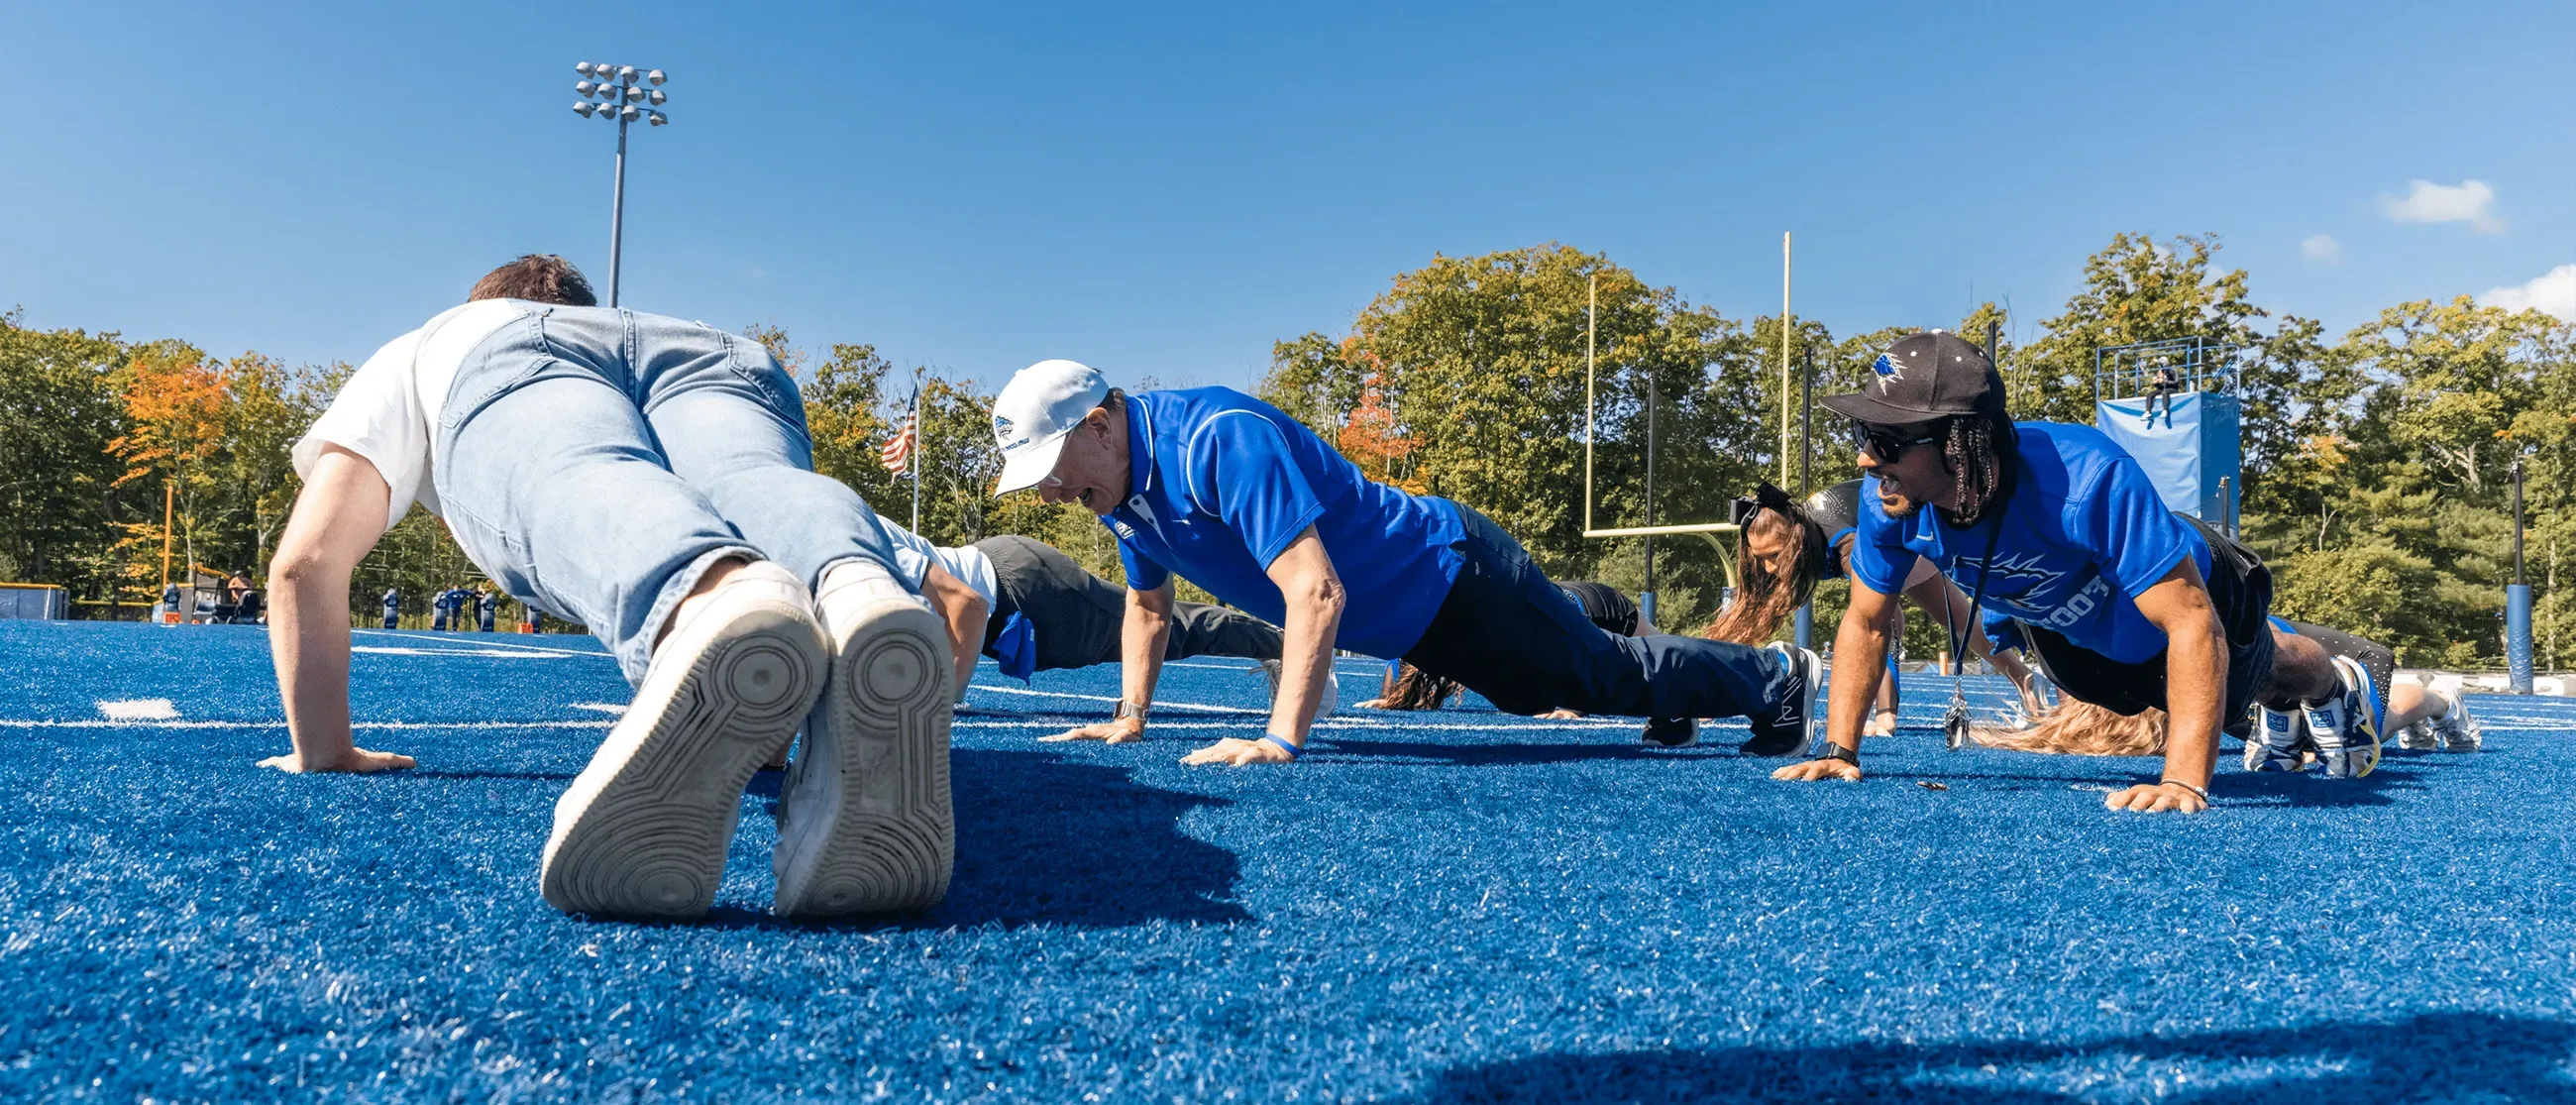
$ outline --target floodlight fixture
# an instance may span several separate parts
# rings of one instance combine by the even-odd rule
[[[574,86],[585,99],[575,104],[573,109],[583,117],[616,120],[618,133],[612,206],[612,231],[607,305],[618,306],[622,267],[622,229],[627,127],[640,120],[656,128],[670,123],[666,113],[636,105],[647,104],[656,109],[667,102],[667,94],[658,88],[669,79],[663,70],[585,61],[577,63],[574,70],[585,79]]]

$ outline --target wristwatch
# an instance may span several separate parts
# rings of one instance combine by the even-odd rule
[[[1150,712],[1150,705],[1139,706],[1122,699],[1118,704],[1112,721],[1132,718],[1141,722],[1146,720]]]
[[[1859,763],[1858,748],[1847,748],[1829,740],[1824,743],[1824,748],[1819,758],[1837,760],[1858,767]]]

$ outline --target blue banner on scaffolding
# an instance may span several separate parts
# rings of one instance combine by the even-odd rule
[[[2228,500],[2241,490],[2240,404],[2233,396],[2206,392],[2172,395],[2170,405],[2138,396],[2097,402],[2097,425],[2142,465],[2169,508],[2224,526],[2234,517]]]

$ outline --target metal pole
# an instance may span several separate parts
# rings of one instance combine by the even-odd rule
[[[1791,336],[1794,320],[1791,310],[1791,234],[1783,232],[1783,306],[1781,318],[1781,392],[1780,483],[1788,483],[1788,456],[1790,436],[1788,400],[1789,393]]]
[[[2512,693],[2531,694],[2533,689],[2532,593],[2524,573],[2523,463],[2518,457],[2512,468],[2513,556],[2513,582],[2507,586],[2507,632],[2508,688]]]
[[[1648,375],[1649,387],[1646,469],[1645,476],[1646,525],[1649,529],[1656,524],[1654,487],[1657,415],[1659,396],[1657,373],[1651,368]],[[1644,556],[1644,585],[1639,604],[1642,621],[1654,623],[1655,598],[1654,585],[1654,537],[1650,534],[1645,537]]]
[[[1799,467],[1799,492],[1802,498],[1811,493],[1812,428],[1812,352],[1802,349],[1800,360],[1801,449]],[[1795,641],[1800,648],[1811,648],[1813,644],[1813,602],[1803,603],[1795,613]]]
[[[1595,362],[1597,315],[1597,273],[1587,276],[1588,296],[1586,331],[1586,395],[1585,472],[1583,528],[1588,531],[1594,528],[1593,519],[1594,444],[1595,432]]]
[[[922,384],[917,376],[912,415],[911,468],[913,477],[911,523],[911,531],[917,535],[921,533],[921,474],[925,457],[921,429],[922,397]]]
[[[621,263],[623,193],[626,162],[628,122],[621,111],[618,123],[618,140],[615,164],[615,178],[612,208],[612,237],[610,261],[608,306],[613,308],[619,305]]]

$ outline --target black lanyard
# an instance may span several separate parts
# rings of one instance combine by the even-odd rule
[[[1967,636],[1957,628],[1955,615],[1945,590],[1942,600],[1945,626],[1951,648],[1953,698],[1944,720],[1945,747],[1956,752],[1967,744],[1969,720],[1961,681],[1967,654]],[[1976,632],[1981,620],[1981,599],[1991,574],[1991,560],[1998,545],[2003,518],[2000,512],[1990,522],[1991,527],[1980,564],[1980,573],[1971,597],[1971,618],[1970,629]],[[1936,509],[1935,525],[1940,524]]]

